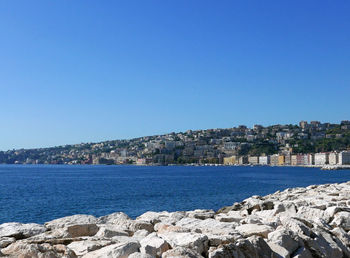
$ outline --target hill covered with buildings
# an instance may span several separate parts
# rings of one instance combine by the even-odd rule
[[[127,140],[116,140],[97,143],[86,143],[46,148],[9,150],[0,152],[0,163],[11,164],[141,164],[160,164],[164,165],[171,164],[239,164],[305,165],[317,163],[318,159],[326,164],[335,162],[339,163],[339,152],[347,153],[350,148],[350,121],[345,120],[339,124],[323,123],[316,121],[307,122],[302,120],[298,125],[274,125],[265,127],[260,125],[254,125],[251,129],[243,125],[237,127],[222,129],[212,129],[182,132],[136,138]]]

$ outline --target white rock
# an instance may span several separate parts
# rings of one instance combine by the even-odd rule
[[[158,257],[159,257],[170,248],[169,244],[163,239],[158,237],[155,233],[152,233],[140,241],[141,246],[140,250],[142,254],[143,253]]]
[[[129,233],[120,229],[121,228],[114,226],[116,225],[105,224],[101,226],[100,227],[98,232],[97,232],[95,236],[97,237],[110,238],[114,237],[115,236],[129,236]]]
[[[126,214],[122,212],[116,212],[105,216],[99,217],[97,223],[102,224],[116,224],[121,220],[131,220],[129,216]]]
[[[127,257],[130,258],[154,258],[156,257],[151,255],[138,252],[136,252],[131,254]]]
[[[299,245],[298,241],[295,240],[292,235],[293,233],[290,231],[286,230],[282,228],[278,228],[278,229],[274,231],[269,233],[268,236],[269,243],[273,243],[282,247],[287,251],[289,255],[293,253],[294,251],[298,249]],[[274,250],[271,246],[270,244],[269,244],[272,250]]]
[[[183,247],[192,249],[201,254],[206,251],[207,251],[208,245],[208,238],[206,235],[195,233],[183,233],[169,232],[171,233],[162,234],[158,234],[159,237],[163,239],[168,243],[169,243],[172,248],[179,247]]]
[[[204,257],[192,249],[181,247],[176,247],[176,248],[166,251],[168,252],[163,253],[162,258],[202,258]]]
[[[215,219],[221,222],[234,222],[238,223],[245,218],[240,214],[243,214],[239,211],[230,211],[227,213],[222,213],[215,215]]]
[[[193,211],[190,211],[186,212],[186,216],[191,217],[189,218],[194,218],[204,220],[210,218],[214,218],[215,212],[212,210],[205,210],[197,209]]]
[[[0,240],[0,248],[4,248],[16,241],[17,240],[13,237],[1,237]]]
[[[111,241],[101,240],[99,241],[86,240],[82,241],[75,241],[66,246],[74,251],[76,255],[80,256],[92,251],[99,249],[112,243]]]
[[[40,234],[48,230],[42,225],[37,224],[33,223],[24,224],[20,223],[12,222],[10,223],[5,223],[0,225],[0,237],[13,237],[17,239],[27,238],[36,235]]]
[[[260,236],[266,238],[267,238],[268,234],[274,230],[275,229],[271,227],[266,225],[248,224],[244,224],[235,228],[237,229],[236,230],[245,237],[254,236],[252,235]]]
[[[178,227],[191,230],[192,232],[201,233],[220,234],[225,235],[230,234],[236,232],[234,228],[239,224],[232,222],[220,222],[216,220],[211,218],[203,220],[191,218],[184,218],[175,224],[178,226]]]
[[[126,243],[121,243],[109,245],[100,249],[88,253],[82,256],[82,258],[117,258],[115,257],[122,258],[126,258],[131,254],[139,251],[140,244],[137,242],[128,242]]]
[[[350,229],[350,214],[349,212],[341,211],[334,215],[334,218],[330,224],[331,226],[336,227],[340,227],[344,229],[345,231],[349,231]]]
[[[45,223],[45,227],[46,227],[50,229],[65,228],[69,226],[75,225],[92,224],[96,224],[97,222],[97,218],[91,215],[85,215],[77,214],[79,215],[74,215],[61,218],[50,221]]]

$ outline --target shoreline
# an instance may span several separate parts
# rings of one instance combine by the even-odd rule
[[[9,257],[110,257],[245,257],[350,257],[350,181],[343,183],[315,185],[305,187],[289,188],[264,196],[252,196],[242,201],[218,210],[202,210],[167,212],[146,212],[133,220],[121,211],[97,218],[91,215],[74,215],[53,220],[42,225],[33,223],[25,224],[13,222],[0,224],[0,254]]]
[[[258,165],[248,164],[231,165],[217,164],[199,164],[195,163],[185,164],[166,164],[168,165],[160,164],[144,164],[140,165],[136,164],[21,164],[23,163],[16,164],[12,164],[2,163],[0,166],[2,165],[13,166],[11,165],[18,166],[124,166],[147,167],[152,167],[165,166],[163,167],[169,166],[171,167],[176,166],[180,167],[184,166],[203,167],[275,167],[279,167],[284,168],[282,167],[305,168],[318,168],[321,170],[350,170],[350,165],[328,165],[330,164],[322,165],[264,165],[256,164]]]

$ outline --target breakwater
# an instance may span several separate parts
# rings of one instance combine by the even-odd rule
[[[117,212],[106,216],[96,217],[89,215],[75,215],[61,218],[41,224],[4,223],[0,225],[0,245],[1,255],[11,257],[177,257],[350,257],[350,197],[350,182],[338,184],[314,185],[303,188],[291,188],[265,196],[253,196],[243,201],[221,209],[216,212],[212,210],[201,210],[170,212],[147,212],[134,219],[129,218],[125,213]]]

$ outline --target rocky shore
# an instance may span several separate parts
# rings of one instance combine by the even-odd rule
[[[243,201],[221,209],[216,212],[212,210],[198,210],[182,212],[147,212],[134,220],[130,219],[126,214],[119,212],[97,218],[90,215],[75,215],[50,221],[42,225],[38,224],[6,223],[0,225],[0,256],[9,257],[37,258],[68,257],[97,258],[102,257],[200,257],[297,257],[301,258],[314,257],[350,257],[350,182],[338,184],[315,185],[304,188],[293,188],[265,196],[253,196]]]

